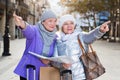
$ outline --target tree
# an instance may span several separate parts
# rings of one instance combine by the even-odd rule
[[[90,20],[91,16],[94,21],[94,25],[96,28],[96,21],[95,14],[97,14],[103,11],[108,11],[109,15],[110,14],[109,18],[111,21],[111,27],[109,28],[114,29],[110,31],[112,31],[112,35],[114,38],[115,40],[115,36],[116,32],[115,34],[116,29],[115,25],[116,26],[117,19],[119,16],[118,12],[120,11],[120,0],[78,0],[77,2],[73,2],[69,3],[71,2],[64,4],[64,6],[67,6],[70,12],[77,12],[83,15],[83,17],[87,19],[89,23],[89,18]],[[89,25],[90,27],[90,22]]]
[[[96,14],[100,11],[104,9],[103,3],[104,5],[103,1],[105,0],[93,0],[95,1],[89,0],[81,0],[81,1],[69,3],[68,3],[64,5],[68,7],[70,12],[79,12],[79,13],[84,15],[84,16],[89,22],[89,20],[91,17],[94,21],[94,25],[96,28],[96,21],[95,14]],[[90,27],[90,22],[89,25]]]

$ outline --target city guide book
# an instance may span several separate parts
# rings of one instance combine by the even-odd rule
[[[28,53],[39,58],[43,59],[47,59],[51,61],[55,61],[56,62],[69,64],[74,63],[74,60],[72,56],[63,56],[51,57],[46,57],[33,52],[29,51]]]

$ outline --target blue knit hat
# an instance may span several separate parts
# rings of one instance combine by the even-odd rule
[[[40,19],[41,21],[42,22],[47,19],[52,18],[53,18],[57,19],[56,15],[52,10],[46,9],[48,10],[45,10],[42,14]]]

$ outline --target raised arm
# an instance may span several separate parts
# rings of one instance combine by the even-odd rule
[[[18,27],[22,30],[24,36],[28,39],[32,39],[34,37],[36,30],[34,26],[32,25],[30,25],[23,20],[22,17],[19,16],[14,13],[13,14],[15,21],[15,23],[17,26]]]
[[[88,33],[83,33],[82,36],[84,42],[88,44],[92,43],[93,42],[97,39],[101,38],[108,30],[109,32],[109,26],[107,25],[111,22],[109,21],[108,21],[104,23],[100,26],[96,28]]]

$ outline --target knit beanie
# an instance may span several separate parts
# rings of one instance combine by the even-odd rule
[[[42,14],[40,19],[41,21],[42,22],[47,19],[52,18],[58,19],[57,18],[55,14],[52,10],[46,9],[48,10],[45,10]]]
[[[60,18],[58,23],[59,27],[60,29],[66,21],[72,21],[76,26],[76,22],[75,19],[72,15],[68,14],[65,15]]]

